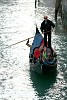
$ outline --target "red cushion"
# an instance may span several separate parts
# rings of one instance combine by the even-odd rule
[[[39,58],[40,56],[40,50],[38,48],[34,50],[34,56],[35,58]]]

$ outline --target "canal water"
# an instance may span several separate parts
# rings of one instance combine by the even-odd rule
[[[67,32],[64,31],[60,17],[58,15],[58,19],[57,24],[55,23],[54,18],[54,0],[40,0],[40,3],[37,3],[37,7],[35,10],[35,4],[34,0],[0,0],[0,100],[67,100]],[[43,16],[48,14],[48,18],[54,22],[56,26],[52,31],[52,45],[55,50],[57,53],[58,64],[57,65],[57,71],[56,75],[45,76],[41,75],[35,73],[30,71],[29,58],[29,47],[26,46],[26,40],[25,42],[21,42],[15,45],[12,45],[18,42],[26,39],[35,35],[35,28],[36,22],[38,27],[40,30],[40,25],[43,20]],[[30,39],[30,43],[32,43],[33,39],[34,38]],[[10,46],[11,44],[12,46]]]

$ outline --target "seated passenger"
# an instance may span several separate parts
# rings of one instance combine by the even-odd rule
[[[52,56],[51,49],[49,48],[44,47],[42,55],[42,60],[45,61],[51,61],[52,60]]]

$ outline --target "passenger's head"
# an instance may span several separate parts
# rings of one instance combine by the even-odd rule
[[[44,47],[44,51],[45,53],[47,48],[45,47]]]
[[[47,48],[47,55],[50,56],[51,54],[51,49],[49,48]]]

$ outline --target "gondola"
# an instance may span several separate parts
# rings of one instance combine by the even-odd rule
[[[54,51],[52,47],[50,48],[48,48],[48,44],[47,42],[47,47],[44,46],[44,40],[42,36],[39,31],[37,31],[34,38],[33,42],[30,48],[29,59],[30,65],[30,69],[35,72],[39,74],[50,74],[56,72],[57,68],[57,55],[55,51]],[[27,44],[29,47],[29,43],[28,45],[29,41],[28,39]]]

